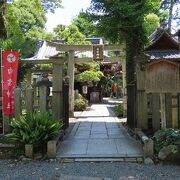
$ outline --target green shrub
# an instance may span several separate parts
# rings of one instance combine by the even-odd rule
[[[78,93],[78,94],[75,95],[74,108],[75,111],[81,111],[85,110],[88,104],[88,102],[82,95]]]
[[[170,129],[165,129],[156,131],[154,135],[155,142],[154,146],[155,144],[155,151],[158,152],[164,147],[170,145],[176,145],[180,146],[180,130],[169,128]]]
[[[25,144],[41,145],[47,143],[47,141],[48,141],[52,139],[56,136],[63,125],[62,121],[54,120],[50,114],[46,112],[42,113],[29,113],[23,116],[20,116],[19,120],[13,120],[11,124],[12,128],[12,133],[7,135],[8,138],[16,142],[16,143]]]
[[[117,117],[123,117],[124,113],[124,110],[122,105],[121,104],[117,106],[115,106],[113,107],[113,111]]]
[[[90,71],[85,71],[78,75],[78,80],[81,82],[88,82],[88,83],[92,82],[96,82],[100,81],[101,77],[102,77],[105,75],[100,71],[88,70]]]

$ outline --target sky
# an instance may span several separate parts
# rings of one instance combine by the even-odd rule
[[[92,0],[62,0],[62,4],[63,8],[57,9],[55,12],[55,14],[51,13],[48,13],[47,16],[46,30],[49,32],[52,32],[53,28],[57,25],[60,24],[69,25],[73,19],[73,18],[77,16],[82,9],[84,9],[85,10],[88,6],[89,8],[90,2]]]

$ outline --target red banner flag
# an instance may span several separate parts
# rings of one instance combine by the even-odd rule
[[[14,114],[14,89],[16,88],[17,80],[17,73],[18,69],[19,55],[18,51],[7,50],[3,50],[5,51],[2,51],[2,88],[3,106],[3,113],[6,115],[10,115]]]

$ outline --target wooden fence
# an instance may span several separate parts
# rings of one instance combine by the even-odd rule
[[[45,86],[37,87],[33,88],[30,86],[23,90],[19,88],[16,88],[14,93],[15,97],[15,119],[17,119],[23,114],[36,111],[40,112],[44,112],[47,111],[52,112],[52,96],[47,96],[47,87]]]
[[[180,128],[180,94],[178,93],[166,93],[163,95],[160,93],[148,93],[147,96],[147,113],[148,127],[153,129],[155,131],[160,129],[169,128]]]
[[[180,75],[179,64],[175,64],[171,62],[162,61],[158,61],[157,63],[148,64],[145,69],[141,69],[141,65],[138,64],[136,68],[137,86],[137,127],[144,129],[152,129],[155,131],[160,129],[171,128],[180,128]]]

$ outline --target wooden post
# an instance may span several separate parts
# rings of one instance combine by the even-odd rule
[[[28,158],[33,158],[33,145],[31,144],[25,144],[25,156]]]
[[[126,116],[127,110],[127,97],[126,82],[126,64],[125,57],[122,62],[122,71],[123,85],[123,102],[124,116]]]
[[[26,90],[26,95],[25,99],[26,109],[27,112],[33,112],[33,92],[32,87],[29,86]]]
[[[31,84],[31,72],[28,72],[26,75],[27,82],[27,86],[30,86]]]
[[[47,87],[45,86],[40,86],[39,89],[39,93],[40,97],[38,98],[40,98],[39,100],[40,104],[39,102],[40,108],[40,112],[46,112],[47,104]]]
[[[63,113],[63,96],[62,92],[63,78],[63,64],[53,64],[53,89],[52,93],[53,91],[52,102],[52,111],[54,118],[59,119],[59,120],[62,119]]]
[[[50,140],[52,141],[48,141],[47,144],[47,154],[48,158],[56,158],[56,153],[57,149],[56,144],[57,142],[54,140]]]
[[[3,123],[4,129],[4,134],[6,134],[10,132],[10,128],[11,118],[9,115],[5,115],[4,114],[3,119],[4,125]]]
[[[18,120],[21,114],[21,92],[20,88],[16,88],[14,92],[15,104],[15,119]]]
[[[174,128],[178,128],[178,108],[177,105],[178,107],[178,103],[177,99],[178,101],[177,94],[175,93],[173,93],[172,102],[172,127]]]
[[[153,130],[156,131],[160,129],[160,98],[158,93],[153,93],[152,96],[152,122]]]
[[[69,80],[69,115],[73,117],[74,115],[74,51],[72,50],[70,51],[69,52],[68,67],[68,75],[70,79]]]
[[[166,100],[165,98],[166,106],[166,120],[167,126],[165,127],[170,128],[172,128],[172,94],[170,93],[166,93],[165,96]]]
[[[160,93],[160,100],[161,114],[161,128],[164,129],[166,128],[166,113],[165,98],[165,93]]]
[[[145,91],[139,91],[138,89],[137,94],[137,128],[147,129],[148,128],[147,113],[147,93],[146,95]]]
[[[180,130],[180,93],[177,94],[178,102],[178,127]]]
[[[147,129],[148,127],[147,109],[147,95],[145,91],[145,71],[143,70],[141,70],[140,65],[137,65],[136,69],[137,77],[136,75],[137,79],[137,128]]]

